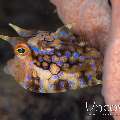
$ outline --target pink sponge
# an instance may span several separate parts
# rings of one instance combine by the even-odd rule
[[[58,14],[60,18],[65,24],[69,24],[71,23],[73,24],[73,28],[74,32],[80,35],[80,32],[85,32],[90,41],[93,46],[99,47],[103,50],[105,47],[108,40],[109,42],[109,36],[108,34],[110,30],[111,24],[111,8],[108,3],[108,0],[51,0],[52,3],[56,6]]]

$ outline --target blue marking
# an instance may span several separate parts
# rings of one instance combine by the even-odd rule
[[[61,72],[57,75],[60,77],[64,75],[64,74],[65,73]]]
[[[35,47],[31,47],[31,48],[35,53],[39,53],[39,48]]]
[[[89,74],[88,76],[88,80],[92,80],[92,75]]]
[[[69,32],[64,31],[60,31],[59,35],[60,33],[60,37],[64,37],[67,38],[69,34],[67,33]]]
[[[40,49],[35,47],[31,47],[31,48],[33,51],[42,55],[49,54],[50,55],[54,54],[54,49],[48,50],[40,50]]]
[[[27,75],[26,78],[27,81],[31,80],[31,76],[29,75]]]
[[[34,63],[32,60],[30,63],[31,68]]]
[[[38,51],[40,52],[38,53],[42,55],[44,53],[42,51]]]
[[[58,39],[58,36],[56,35],[53,36],[54,39]]]
[[[58,75],[53,75],[51,79],[56,80],[60,79],[59,78]]]
[[[49,54],[49,51],[46,51],[46,54]]]
[[[46,42],[49,44],[52,44],[52,42],[50,41]]]
[[[52,58],[52,62],[55,62],[55,59],[53,55]]]
[[[66,37],[64,38],[68,37],[69,33],[68,35],[68,32],[64,31],[59,31],[58,34],[54,35],[53,38],[55,39],[59,39],[61,37]]]
[[[53,55],[54,53],[54,49],[52,49],[48,51],[49,56],[50,55]]]
[[[80,78],[80,86],[83,87],[86,85],[86,84],[83,78]]]
[[[63,62],[61,61],[57,61],[59,62],[56,62],[58,66],[62,66],[63,64]]]
[[[67,51],[66,50],[65,55],[68,59],[69,58],[71,57],[71,52]]]
[[[44,84],[43,80],[40,80],[40,88],[43,89],[44,87],[43,88]]]
[[[77,59],[79,58],[79,53],[78,52],[74,52],[73,55],[74,58]]]
[[[45,92],[44,87],[44,81],[42,80],[40,80],[40,91],[39,89],[40,93],[44,93]]]
[[[68,81],[69,87],[71,87],[72,88],[75,84],[75,82],[73,81]]]
[[[60,34],[64,36],[67,34],[65,31],[61,31]]]
[[[85,56],[81,56],[79,57],[81,61],[82,59],[84,61],[85,60]]]
[[[63,55],[59,52],[57,52],[57,55],[60,57]]]
[[[47,54],[47,51],[45,50],[42,51],[43,54]]]
[[[92,63],[91,66],[93,69],[96,67],[95,63]]]
[[[54,89],[55,87],[55,85],[50,83],[49,85],[48,83],[48,88],[50,89]]]
[[[73,35],[72,37],[71,35],[70,40],[72,42],[76,41],[76,39]]]
[[[60,81],[59,85],[60,85],[61,88],[64,88],[64,83],[65,85],[64,81]]]
[[[38,58],[39,62],[43,62],[43,58]]]
[[[47,51],[45,50],[41,50],[40,49],[39,54],[43,55],[47,54]]]

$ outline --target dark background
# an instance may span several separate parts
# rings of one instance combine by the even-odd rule
[[[94,101],[98,104],[103,106],[105,105],[103,97],[101,95],[101,86],[98,86],[90,88],[77,90],[64,93],[56,94],[39,94],[31,93],[27,91],[20,87],[12,77],[8,75],[3,72],[3,64],[1,64],[0,67],[0,120],[112,120],[112,117],[109,115],[102,115],[105,114],[110,114],[107,112],[102,111],[101,113],[99,108],[97,108],[88,112],[85,106],[85,102],[88,102],[89,107],[92,107]],[[3,34],[8,35],[12,35],[16,36],[17,34],[8,25],[9,21],[10,22],[27,29],[45,30],[54,31],[59,27],[62,26],[62,23],[55,12],[55,7],[51,4],[50,4],[49,0],[0,0],[0,33]],[[2,44],[1,42],[0,47],[0,62],[6,62],[7,55],[8,56],[9,56],[7,48],[5,48],[6,43]],[[88,115],[89,113],[93,114],[97,114],[92,116]]]

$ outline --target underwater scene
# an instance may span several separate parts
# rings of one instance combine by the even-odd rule
[[[111,26],[111,12],[112,8],[110,0],[70,0],[23,0],[14,0],[10,1],[6,0],[0,0],[0,120],[114,120],[111,112],[110,111],[111,106],[107,105],[102,92],[103,80],[104,53],[107,45],[107,41],[109,38],[108,34]]]

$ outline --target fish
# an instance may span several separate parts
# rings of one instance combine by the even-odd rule
[[[75,35],[72,31],[72,25],[68,24],[61,27],[56,30],[55,32],[45,31],[37,30],[39,31],[32,31],[26,30],[15,25],[11,23],[9,25],[18,33],[19,37],[13,37],[2,35],[0,35],[1,40],[5,40],[9,42],[12,46],[14,53],[14,57],[10,59],[4,69],[6,73],[11,75],[23,88],[31,92],[40,93],[57,93],[66,92],[70,90],[75,90],[83,88],[92,87],[97,85],[102,84],[102,75],[103,57],[99,50],[98,50],[90,45],[88,41],[89,41],[85,34],[81,32],[80,36]]]

